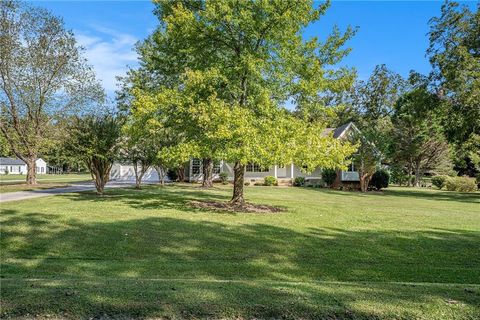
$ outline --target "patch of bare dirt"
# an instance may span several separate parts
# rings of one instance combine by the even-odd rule
[[[264,205],[249,203],[246,202],[242,204],[233,204],[228,202],[208,201],[191,201],[190,204],[194,208],[211,210],[215,211],[219,211],[253,213],[276,213],[281,212],[286,210],[281,208],[272,206]]]

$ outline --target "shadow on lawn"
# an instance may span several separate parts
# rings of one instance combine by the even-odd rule
[[[226,195],[220,195],[207,191],[196,186],[188,186],[182,185],[180,190],[175,185],[171,186],[158,187],[154,186],[146,186],[139,190],[132,187],[126,188],[108,190],[104,196],[99,196],[92,192],[84,192],[71,194],[64,196],[75,201],[107,202],[113,202],[117,201],[128,205],[136,209],[173,209],[193,212],[199,210],[190,206],[189,202],[200,198],[205,200],[228,201],[230,198]]]
[[[428,190],[423,191],[418,189],[410,190],[407,188],[401,189],[398,188],[390,190],[387,189],[384,191],[386,195],[422,199],[446,201],[455,201],[467,203],[473,203],[480,204],[480,193],[465,193],[445,191],[440,191],[434,190],[426,191]]]
[[[71,313],[75,316],[123,315],[141,317],[170,314],[185,317],[296,317],[370,318],[377,314],[356,309],[356,302],[374,296],[379,304],[394,307],[400,305],[408,312],[416,312],[413,306],[437,299],[454,299],[472,307],[479,306],[480,292],[467,293],[460,287],[401,288],[384,282],[477,283],[480,278],[480,233],[461,230],[438,230],[411,232],[352,230],[333,228],[312,228],[305,232],[264,224],[233,224],[162,217],[100,223],[87,223],[72,219],[67,222],[58,215],[36,213],[20,214],[13,210],[4,210],[1,237],[3,256],[2,277],[18,280],[3,280],[2,305],[14,315]],[[154,201],[156,206],[189,211],[194,209],[171,204],[178,201],[183,203],[192,197],[204,196],[204,192],[193,190],[184,195],[174,189],[168,191],[169,196],[152,200],[153,194],[135,194],[125,197],[122,191],[111,193],[112,197],[95,198],[82,195],[73,199],[96,201],[126,201],[135,206],[145,200]],[[54,278],[60,281],[23,282],[18,278]],[[358,285],[321,284],[314,281],[352,281]],[[243,280],[232,282],[203,282],[199,279]],[[221,199],[225,197],[208,193],[208,197]],[[359,285],[362,281],[380,284]],[[164,279],[190,279],[169,281]]]
[[[384,197],[384,196],[412,198],[438,201],[456,201],[466,203],[480,204],[480,193],[465,193],[445,191],[435,190],[428,190],[410,189],[406,187],[402,188],[397,187],[393,189],[389,188],[385,189],[380,192],[372,191],[366,193],[362,193],[358,191],[343,191],[326,188],[304,188],[307,189],[325,193],[341,197],[358,197],[373,196]]]

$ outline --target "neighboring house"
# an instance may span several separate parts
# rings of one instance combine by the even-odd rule
[[[266,176],[275,176],[278,180],[279,184],[288,185],[297,177],[305,177],[308,184],[323,184],[321,167],[316,169],[310,173],[304,173],[301,168],[294,164],[272,166],[268,168],[263,168],[256,164],[252,163],[246,165],[245,174],[245,182],[253,183],[262,182]],[[350,185],[352,188],[359,184],[359,174],[355,167],[355,163],[351,163],[346,171],[337,171],[337,180],[334,185]],[[321,134],[325,135],[332,134],[335,139],[347,139],[360,133],[359,129],[351,122],[337,128],[328,128]],[[203,178],[202,159],[191,159],[185,166],[185,173],[186,181],[191,182],[200,182]],[[135,176],[132,165],[125,165],[117,163],[112,167],[112,171],[110,176],[112,180],[135,180]],[[218,180],[221,172],[226,172],[229,180],[233,180],[233,164],[221,161],[214,164],[214,172],[213,176],[214,180]],[[150,169],[144,177],[144,181],[158,181],[158,176],[155,170]]]
[[[27,166],[25,162],[19,159],[15,159],[11,158],[1,157],[0,160],[0,174],[27,174]],[[37,174],[47,174],[47,163],[42,159],[40,158],[36,160],[36,170]]]

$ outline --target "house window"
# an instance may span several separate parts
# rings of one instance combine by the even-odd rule
[[[21,172],[21,166],[18,166],[18,172]]]
[[[246,166],[246,172],[269,172],[269,168],[262,168],[259,164],[253,163],[248,163]]]
[[[192,174],[195,175],[200,174],[201,170],[200,169],[201,165],[201,161],[202,160],[196,158],[192,159]]]

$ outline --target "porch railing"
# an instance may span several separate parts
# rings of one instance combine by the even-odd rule
[[[356,171],[342,171],[341,174],[341,180],[344,181],[359,181],[359,173]]]

